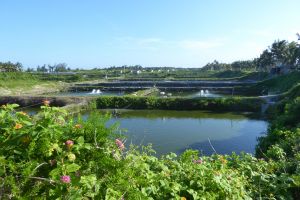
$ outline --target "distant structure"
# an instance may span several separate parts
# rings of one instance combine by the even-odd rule
[[[298,33],[296,33],[296,34],[298,38],[299,41],[300,39],[300,34]]]

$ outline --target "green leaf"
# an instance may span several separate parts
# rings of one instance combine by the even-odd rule
[[[66,170],[68,173],[73,172],[75,172],[80,169],[80,166],[74,163],[70,164],[66,166]]]
[[[21,154],[23,153],[17,150],[13,150],[14,153],[19,155],[23,155]]]
[[[61,171],[60,168],[56,168],[52,170],[49,174],[53,179],[56,177],[60,176],[61,175]]]
[[[34,125],[29,121],[23,121],[24,124],[29,126]]]
[[[82,146],[84,143],[84,137],[82,136],[80,136],[77,140],[78,145]]]
[[[81,183],[86,187],[90,189],[94,187],[96,184],[97,180],[96,176],[92,174],[92,175],[85,176],[81,176],[81,178],[80,183]]]

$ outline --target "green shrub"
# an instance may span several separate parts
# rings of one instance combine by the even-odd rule
[[[198,151],[188,150],[178,157],[175,153],[171,153],[160,158],[153,156],[154,152],[150,146],[142,147],[143,151],[137,151],[135,147],[124,144],[121,139],[116,138],[114,126],[107,128],[106,123],[108,117],[93,114],[86,120],[82,120],[80,116],[76,119],[68,119],[66,111],[54,107],[42,106],[40,112],[34,116],[29,116],[23,112],[14,111],[17,105],[5,105],[0,111],[0,199],[7,199],[141,199],[260,199],[292,199],[291,189],[296,186],[297,174],[292,177],[284,171],[287,160],[282,160],[280,147],[276,147],[270,154],[279,155],[279,161],[257,159],[249,154],[200,156]]]
[[[174,110],[200,110],[223,111],[249,111],[256,112],[260,111],[261,104],[263,100],[256,98],[196,98],[192,99],[184,98],[168,98],[148,97],[114,96],[104,96],[100,97],[96,100],[98,108],[119,108],[142,109],[151,109]]]

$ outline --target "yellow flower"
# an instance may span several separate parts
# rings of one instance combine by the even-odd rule
[[[82,127],[82,125],[81,124],[77,124],[73,127],[77,129],[83,128]]]
[[[181,200],[188,200],[184,197],[181,197]]]
[[[220,160],[223,164],[227,164],[227,160],[223,158],[220,159]]]
[[[24,126],[22,124],[18,123],[16,123],[14,129],[17,129],[15,130],[20,129]]]
[[[22,112],[17,112],[20,114],[24,116],[28,116],[29,115],[25,112],[21,111]]]

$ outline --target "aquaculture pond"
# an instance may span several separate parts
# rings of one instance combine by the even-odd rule
[[[199,97],[214,98],[229,96],[230,95],[219,94],[221,93],[216,92],[212,92],[208,90],[200,90],[198,91],[167,91],[165,92],[167,95],[170,94],[173,96],[180,97],[195,98]]]
[[[117,113],[108,121],[107,126],[111,125],[115,123],[119,123],[119,128],[118,133],[127,137],[126,144],[145,145],[151,143],[158,156],[169,152],[180,153],[187,149],[197,149],[206,155],[210,155],[215,151],[221,154],[229,154],[233,152],[239,153],[243,151],[249,153],[254,153],[257,138],[266,132],[268,123],[263,120],[248,114],[222,113],[215,113],[199,111],[172,111],[150,110],[101,110],[100,112]],[[87,112],[84,116],[88,116]]]
[[[215,91],[204,90],[194,91],[177,91],[162,90],[162,91],[157,93],[157,96],[164,97],[171,97],[169,96],[178,97],[197,98],[197,97],[214,98],[230,96],[233,96],[230,94],[222,94]],[[97,90],[95,89],[91,91],[70,91],[57,93],[54,95],[59,96],[120,96],[128,95],[132,94],[133,95],[137,92],[129,91],[117,91]]]
[[[106,91],[96,90],[97,89],[90,91],[82,91],[72,92],[74,91],[66,92],[61,92],[54,95],[58,96],[122,96],[130,93],[122,91]]]

